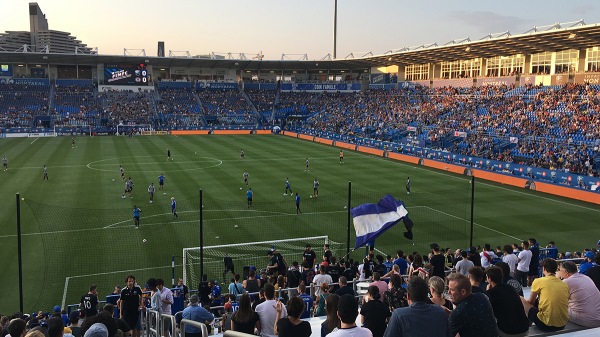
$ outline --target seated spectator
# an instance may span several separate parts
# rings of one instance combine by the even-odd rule
[[[584,274],[586,274],[589,269],[595,266],[596,266],[595,259],[595,255],[597,255],[593,252],[589,251],[584,253],[584,262],[581,263],[579,269],[579,273]]]
[[[557,271],[556,276],[564,281],[568,285],[569,291],[568,313],[569,321],[582,326],[590,328],[595,327],[600,327],[600,292],[590,278],[578,272],[575,263],[568,261],[560,263]]]
[[[298,287],[298,297],[300,297],[303,301],[305,305],[305,309],[304,312],[301,317],[303,319],[310,318],[313,310],[313,305],[314,301],[312,297],[308,294],[306,294],[306,288],[303,282],[302,281]]]
[[[406,295],[406,289],[404,289],[403,284],[404,283],[402,277],[395,274],[391,276],[389,284],[389,289],[383,293],[384,302],[388,307],[391,312],[398,308],[408,306],[408,303]]]
[[[598,289],[600,290],[600,253],[597,252],[595,255],[594,260],[596,264],[597,265],[592,267],[587,271],[586,275],[591,278]]]
[[[374,286],[378,287],[379,291],[379,294],[383,295],[388,289],[388,285],[385,281],[381,280],[381,274],[378,272],[374,272],[373,275],[373,282],[370,283],[369,286]],[[380,296],[380,301],[384,301],[383,296]]]
[[[531,322],[533,322],[540,330],[549,332],[560,331],[564,328],[568,320],[569,286],[556,277],[556,273],[558,265],[555,260],[546,258],[542,261],[543,277],[535,279],[532,285],[529,299],[527,301],[521,296],[525,312]],[[540,302],[537,307],[536,302]]]
[[[340,320],[340,329],[329,334],[327,337],[373,337],[373,336],[370,330],[356,325],[356,319],[358,315],[358,303],[354,297],[350,295],[342,295],[338,303],[337,313]]]
[[[480,292],[485,294],[487,286],[487,283],[483,280],[484,276],[483,268],[479,267],[473,267],[468,270],[468,278],[471,284],[472,288],[472,292],[475,293]]]
[[[254,334],[256,329],[260,330],[260,319],[256,313],[251,307],[251,303],[249,294],[245,293],[247,294],[242,295],[240,299],[239,308],[233,315],[231,322],[231,329],[240,332],[250,334]]]
[[[503,273],[503,283],[510,286],[514,288],[515,290],[519,295],[519,296],[523,296],[523,290],[521,285],[520,282],[510,275],[510,270],[508,264],[505,262],[499,262],[494,265],[501,269]]]
[[[502,271],[499,267],[491,266],[486,269],[486,276],[488,284],[487,292],[496,320],[500,336],[526,336],[529,329],[530,323],[524,312],[520,298],[514,288],[503,283],[503,275]]]
[[[459,333],[461,337],[494,337],[498,336],[497,326],[492,307],[487,297],[482,293],[474,293],[469,279],[464,275],[457,273],[452,273],[447,277],[448,283],[448,291],[455,308],[450,314],[449,321],[453,336]]]
[[[281,301],[277,301],[275,309],[276,313],[275,323],[273,328],[275,335],[287,336],[310,337],[312,333],[311,326],[309,322],[301,320],[300,317],[304,309],[304,302],[298,297],[294,296],[289,300],[288,305],[287,317],[282,317],[285,307]]]
[[[445,283],[443,279],[437,276],[433,276],[428,280],[429,292],[431,295],[431,299],[428,299],[427,303],[432,304],[438,305],[446,308],[450,310],[454,309],[452,303],[444,298],[443,294],[445,290]]]
[[[461,261],[460,259],[456,264],[455,269],[456,267],[456,272],[460,273],[466,276],[468,275],[468,269],[475,266],[473,262],[472,261],[468,259],[468,254],[466,250],[462,250],[460,253],[461,257]]]
[[[335,329],[339,329],[341,325],[340,324],[340,320],[337,314],[337,309],[339,301],[340,296],[336,294],[333,294],[326,299],[326,319],[321,325],[321,336],[325,336],[330,333]]]
[[[380,298],[379,288],[376,286],[369,286],[367,296],[363,297],[363,301],[368,301],[363,304],[360,312],[361,316],[361,322],[365,328],[370,329],[374,337],[382,337],[385,331],[386,324],[387,320],[391,315],[388,305],[383,304]]]
[[[27,332],[26,327],[26,321],[20,318],[14,318],[9,322],[8,326],[7,331],[3,331],[6,333],[7,332],[10,336],[11,337],[21,337],[25,336]]]
[[[413,278],[409,281],[407,298],[409,306],[396,309],[393,313],[383,337],[409,336],[443,336],[447,337],[452,336],[446,312],[439,306],[427,303],[428,297],[428,290],[427,282],[421,278]]]
[[[335,293],[340,296],[347,294],[354,296],[357,295],[352,287],[353,286],[348,285],[346,276],[340,276],[339,281],[338,279],[339,287]]]
[[[320,316],[326,316],[325,302],[327,298],[331,295],[329,292],[329,284],[327,283],[322,283],[320,287],[321,294],[317,296],[317,300],[315,302],[314,317]]]

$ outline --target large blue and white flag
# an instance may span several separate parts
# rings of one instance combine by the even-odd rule
[[[376,204],[363,204],[351,209],[356,235],[355,249],[356,249],[374,240],[401,220],[403,220],[408,231],[404,236],[412,240],[412,221],[407,217],[408,213],[402,201],[397,200],[389,194],[384,197]],[[410,238],[406,235],[410,232]]]

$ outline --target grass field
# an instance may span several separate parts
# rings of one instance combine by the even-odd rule
[[[77,147],[72,149],[69,137],[0,139],[0,156],[9,158],[9,171],[1,172],[0,257],[4,261],[0,281],[5,290],[0,296],[0,313],[18,311],[18,276],[15,195],[18,191],[25,200],[21,202],[23,245],[24,302],[26,311],[49,310],[56,304],[78,302],[91,283],[98,283],[101,297],[109,293],[115,284],[123,284],[123,277],[131,271],[143,283],[149,276],[171,280],[171,256],[176,256],[176,277],[181,276],[182,249],[199,245],[199,191],[202,190],[205,246],[327,235],[336,242],[346,243],[348,182],[352,181],[352,206],[368,202],[375,203],[387,192],[404,201],[415,224],[415,239],[413,243],[402,237],[403,225],[392,229],[377,241],[377,248],[392,255],[397,250],[427,252],[429,243],[437,241],[442,247],[465,248],[469,243],[470,197],[471,186],[467,177],[432,170],[350,151],[345,152],[345,164],[339,164],[337,148],[280,136],[243,136],[158,136],[77,138]],[[489,183],[477,180],[475,187],[474,244],[504,245],[534,236],[543,244],[554,240],[561,251],[574,251],[593,246],[600,237],[597,220],[600,210],[598,206]],[[147,186],[162,173],[166,175],[165,192],[158,190],[153,205],[148,202]],[[119,176],[119,165],[123,165],[127,177],[131,176],[135,184],[133,198],[121,198],[124,185]],[[290,179],[292,190],[301,194],[303,215],[296,215],[293,197],[283,195],[285,177]],[[242,172],[249,171],[255,206],[246,209]],[[141,229],[135,231],[131,217],[134,204],[142,209]],[[178,200],[179,217],[174,221],[171,216],[169,200],[172,195]],[[319,198],[309,198],[315,176],[320,182]],[[412,194],[407,196],[403,186],[408,175],[412,180]],[[42,181],[43,164],[48,165],[49,181]],[[305,172],[304,162],[307,156],[311,162],[310,172]],[[171,150],[174,160],[166,161],[167,148]],[[239,154],[243,147],[246,159],[241,161]],[[359,258],[362,251],[351,254],[355,258]],[[335,254],[345,255],[345,248]]]

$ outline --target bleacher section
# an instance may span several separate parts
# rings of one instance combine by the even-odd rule
[[[49,86],[45,85],[9,84],[0,84],[0,125],[3,127],[34,127],[34,117],[38,115],[47,113],[49,101]]]

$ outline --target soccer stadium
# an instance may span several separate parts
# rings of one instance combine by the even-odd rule
[[[179,55],[167,52],[160,41],[155,56],[125,51],[123,55],[103,55],[67,32],[51,30],[38,3],[29,3],[31,32],[9,31],[0,35],[0,155],[2,162],[0,252],[4,268],[0,276],[1,335],[13,334],[18,318],[25,320],[30,334],[40,325],[52,336],[53,318],[75,318],[75,328],[92,331],[106,303],[114,316],[124,318],[136,289],[133,312],[141,326],[118,330],[125,335],[234,335],[237,310],[245,310],[246,292],[257,304],[259,289],[285,305],[293,326],[312,326],[312,336],[347,328],[325,301],[343,288],[341,276],[360,303],[360,316],[374,336],[398,336],[407,294],[416,294],[420,283],[427,285],[431,312],[446,304],[448,334],[465,336],[530,335],[594,336],[600,333],[600,131],[600,25],[581,21],[537,27],[519,34],[492,34],[476,40],[467,39],[346,58],[268,60],[244,55]],[[187,308],[196,308],[217,319],[191,321]],[[294,317],[300,284],[305,285],[302,316]],[[271,331],[274,323],[282,336],[295,334],[276,319],[272,304]],[[270,336],[263,323],[265,312],[255,309],[263,325],[259,335]],[[506,308],[522,313],[507,324]],[[509,304],[498,299],[501,290],[516,300]],[[486,309],[493,327],[483,325]],[[466,297],[456,296],[456,288],[471,294]],[[524,320],[523,331],[516,331],[518,319]],[[441,281],[441,293],[435,293],[437,278]],[[381,297],[383,308],[371,305]]]

